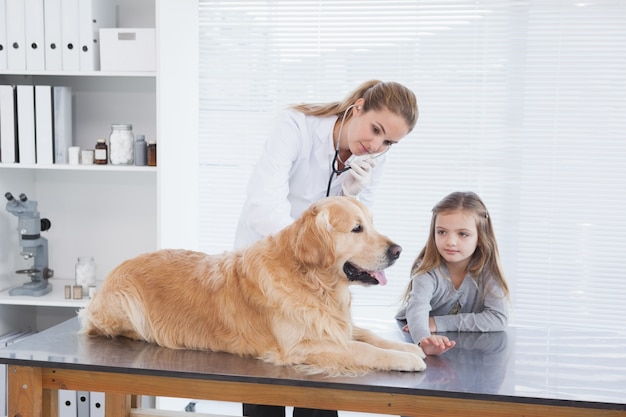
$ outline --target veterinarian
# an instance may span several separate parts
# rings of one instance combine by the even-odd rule
[[[364,83],[342,101],[325,104],[303,104],[295,105],[279,113],[272,126],[262,154],[251,175],[247,190],[247,197],[240,218],[235,240],[235,248],[242,247],[280,230],[294,221],[314,202],[330,195],[346,195],[355,196],[371,208],[374,196],[373,192],[382,175],[386,160],[385,152],[400,142],[415,126],[418,115],[416,99],[412,91],[398,83],[373,80]]]
[[[407,323],[403,329],[410,332],[413,339],[427,355],[438,355],[454,347],[455,343],[437,332],[459,331],[478,332],[503,331],[507,327],[509,290],[501,265],[498,248],[488,210],[478,195],[472,192],[454,192],[443,198],[432,210],[432,218],[427,243],[414,262],[411,273],[412,277],[405,294],[405,306],[397,313],[396,318]]]
[[[277,232],[293,222],[313,203],[327,196],[346,195],[356,197],[371,208],[374,196],[374,190],[382,175],[386,160],[386,152],[413,130],[418,118],[418,109],[415,94],[400,83],[371,80],[360,85],[343,100],[324,104],[300,104],[289,107],[278,114],[270,130],[263,152],[251,175],[247,190],[247,197],[241,214],[235,239],[235,248],[245,247],[264,237]],[[254,417],[285,417],[285,407],[280,407],[243,404],[243,415]],[[293,417],[334,417],[338,415],[337,411],[295,408]]]

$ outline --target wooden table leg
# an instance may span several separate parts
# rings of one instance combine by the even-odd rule
[[[43,398],[42,379],[42,372],[41,368],[37,368],[21,366],[17,366],[9,365],[7,371],[8,387],[8,417],[42,417]]]

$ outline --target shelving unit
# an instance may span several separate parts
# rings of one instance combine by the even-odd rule
[[[96,259],[98,281],[103,280],[107,273],[124,259],[158,248],[158,211],[157,180],[159,167],[54,164],[50,165],[0,163],[0,195],[10,191],[13,195],[25,194],[31,200],[37,201],[41,218],[48,218],[53,226],[41,234],[48,239],[49,265],[54,272],[52,293],[39,297],[18,297],[8,295],[8,289],[27,281],[28,276],[17,276],[13,271],[23,268],[17,234],[17,218],[5,210],[5,199],[0,204],[0,334],[17,329],[42,330],[74,316],[77,309],[88,304],[88,298],[76,300],[64,298],[64,286],[73,283],[74,265],[78,256],[89,255]],[[5,71],[0,71],[0,84],[68,86],[72,88],[72,118],[73,144],[83,149],[93,149],[98,138],[108,138],[111,123],[132,123],[135,135],[144,134],[148,140],[159,140],[157,132],[157,72],[45,71]],[[118,27],[156,27],[156,0],[115,0]]]

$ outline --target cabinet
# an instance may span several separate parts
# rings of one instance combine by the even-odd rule
[[[78,256],[94,256],[97,266],[97,278],[100,282],[110,270],[125,259],[158,248],[158,214],[157,181],[159,167],[10,164],[0,164],[0,291],[0,334],[17,329],[42,330],[73,316],[78,308],[85,305],[88,300],[65,300],[63,287],[73,282],[74,266]],[[157,73],[49,72],[26,71],[21,73],[0,70],[0,84],[53,85],[71,86],[72,93],[73,144],[83,149],[94,149],[97,138],[109,137],[111,123],[131,123],[135,134],[144,134],[148,140],[160,140],[157,128]],[[41,217],[51,220],[51,228],[41,234],[48,239],[49,265],[54,271],[53,292],[43,297],[19,297],[9,296],[6,289],[29,280],[27,275],[15,275],[14,270],[25,268],[33,263],[20,260],[17,230],[18,218],[4,210],[6,202],[3,196],[7,191],[16,196],[24,192],[30,200],[36,200]],[[117,22],[118,27],[156,27],[156,4],[154,0],[116,0]]]

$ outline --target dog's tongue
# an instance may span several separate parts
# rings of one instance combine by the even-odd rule
[[[387,284],[387,280],[384,271],[380,270],[382,271],[376,271],[371,273],[372,276],[378,281],[381,286],[383,286]]]

